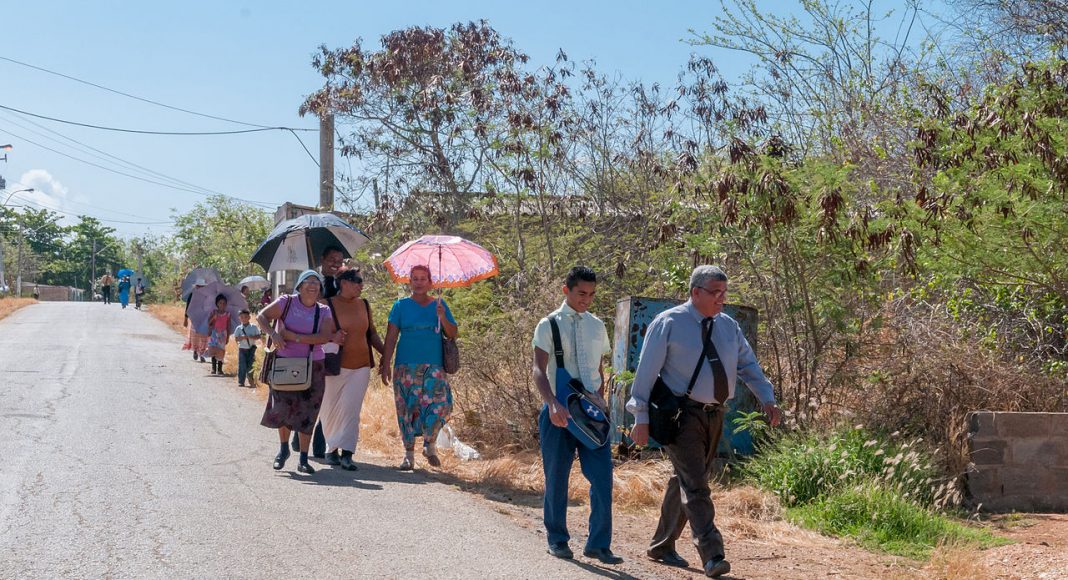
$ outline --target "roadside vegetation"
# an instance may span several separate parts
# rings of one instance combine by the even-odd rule
[[[560,52],[552,62],[536,62],[486,22],[407,28],[345,47],[323,47],[312,62],[324,81],[301,106],[302,113],[335,112],[343,155],[360,159],[361,174],[339,182],[339,204],[373,240],[355,256],[381,329],[392,301],[402,294],[380,263],[399,244],[425,233],[448,232],[475,240],[499,255],[501,276],[446,295],[460,324],[463,368],[454,378],[457,435],[484,453],[485,462],[449,465],[469,481],[535,493],[540,483],[535,419],[540,403],[530,376],[530,335],[538,319],[559,305],[561,275],[576,262],[590,265],[603,276],[593,311],[611,324],[617,300],[629,296],[684,297],[690,268],[699,263],[721,264],[731,276],[731,300],[760,311],[759,356],[786,412],[785,435],[767,435],[758,456],[740,468],[749,484],[729,488],[722,496],[745,495],[764,517],[785,519],[883,551],[937,562],[941,570],[969,569],[967,553],[1002,541],[960,517],[968,507],[959,482],[966,469],[964,417],[970,410],[1068,411],[1068,149],[1068,21],[1039,0],[1008,3],[955,0],[946,8],[977,23],[967,32],[943,25],[917,5],[881,7],[868,3],[805,2],[803,18],[782,18],[741,0],[727,2],[719,15],[693,25],[694,54],[671,87],[624,79]],[[173,302],[181,273],[194,266],[215,266],[231,278],[253,272],[247,262],[270,215],[224,198],[212,198],[179,221],[175,238],[118,244],[112,263],[128,262],[135,249],[151,257],[153,301]],[[629,459],[621,463],[617,485],[622,505],[643,509],[659,502],[664,476],[662,462]],[[389,390],[375,385],[368,394],[367,450],[396,454]],[[706,47],[730,50],[755,62],[751,72],[733,85],[722,78]],[[884,39],[871,32],[892,18],[901,34]],[[84,284],[85,259],[69,266]],[[29,244],[37,257],[49,248]]]
[[[0,319],[3,319],[23,307],[37,303],[37,301],[31,298],[22,298],[7,296],[0,297]]]

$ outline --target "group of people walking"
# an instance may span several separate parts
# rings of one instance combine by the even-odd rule
[[[307,358],[312,361],[309,385],[301,390],[270,389],[261,425],[277,430],[280,447],[273,463],[274,470],[282,470],[294,450],[299,453],[297,472],[311,475],[315,473],[308,456],[316,456],[342,469],[357,470],[352,458],[358,444],[361,408],[376,364],[375,353],[379,354],[378,375],[385,384],[392,384],[405,456],[398,469],[410,471],[416,466],[415,445],[417,436],[423,439],[422,455],[430,466],[441,466],[434,441],[452,412],[452,394],[443,365],[442,336],[456,338],[457,324],[445,300],[432,297],[429,267],[417,267],[411,272],[411,295],[392,304],[384,340],[374,324],[371,304],[362,297],[364,281],[358,269],[342,269],[344,253],[337,247],[327,248],[321,256],[322,272],[307,270],[298,277],[292,294],[281,295],[257,314],[258,326],[274,347],[277,358]]]
[[[117,282],[117,292],[120,303],[123,309],[128,307],[131,293],[133,294],[135,302],[135,309],[141,310],[142,303],[146,290],[145,285],[142,278],[138,277],[135,281],[131,281],[130,276],[121,276]],[[107,273],[99,279],[98,285],[101,295],[102,302],[105,304],[112,304],[112,285],[115,284],[115,280],[110,273]]]
[[[432,295],[431,269],[420,265],[410,271],[410,295],[392,303],[384,339],[377,330],[359,270],[343,268],[343,250],[332,246],[321,255],[322,273],[309,269],[298,276],[293,293],[279,296],[259,311],[254,326],[245,310],[234,337],[243,350],[238,381],[249,375],[257,341],[267,338],[277,358],[310,360],[310,377],[305,388],[290,390],[271,387],[260,424],[277,431],[279,446],[272,468],[282,470],[294,451],[298,453],[297,473],[315,474],[308,457],[316,456],[341,469],[358,470],[353,458],[359,441],[361,407],[375,368],[383,383],[392,385],[404,454],[399,470],[415,469],[417,438],[422,438],[421,455],[430,466],[441,466],[434,441],[452,412],[453,398],[444,364],[443,338],[456,338],[459,328],[446,301]],[[636,420],[629,436],[637,446],[649,444],[650,402],[656,389],[668,389],[679,405],[676,440],[662,446],[675,470],[666,487],[658,525],[645,556],[668,566],[689,567],[675,545],[688,521],[705,575],[717,577],[730,571],[715,517],[709,482],[728,404],[740,377],[760,401],[773,427],[781,420],[774,393],[738,323],[722,311],[727,295],[727,275],[715,266],[699,266],[690,274],[689,300],[658,315],[647,328],[627,407]],[[590,268],[575,266],[562,285],[563,304],[540,321],[533,333],[533,379],[544,402],[538,420],[545,484],[543,515],[550,555],[573,559],[566,519],[570,474],[576,455],[590,487],[589,533],[582,554],[607,564],[618,564],[624,560],[612,552],[612,454],[608,444],[593,448],[567,429],[574,418],[557,397],[557,360],[572,378],[567,388],[577,388],[606,414],[604,359],[612,350],[604,322],[589,311],[597,291],[598,277]],[[194,345],[194,355],[224,346],[222,305],[212,320],[212,336]]]

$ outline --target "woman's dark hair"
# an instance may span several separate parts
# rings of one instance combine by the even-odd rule
[[[565,280],[566,287],[571,290],[581,281],[593,283],[597,284],[597,275],[591,268],[579,265],[572,268],[568,273]]]
[[[347,281],[357,283],[363,283],[363,279],[360,275],[359,269],[349,269],[345,270],[336,276],[336,280],[341,281]]]
[[[418,270],[425,271],[427,275],[428,279],[432,280],[432,276],[431,271],[428,265],[418,264],[419,265],[412,266],[409,273],[409,279],[414,272]]]
[[[219,301],[222,300],[226,302],[228,302],[227,296],[224,294],[218,294],[215,299],[215,304],[218,305]]]

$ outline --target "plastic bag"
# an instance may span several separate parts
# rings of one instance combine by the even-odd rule
[[[456,436],[450,425],[445,424],[439,432],[436,441],[436,445],[438,449],[451,448],[455,456],[464,461],[477,460],[481,459],[480,453],[475,449],[459,440]]]

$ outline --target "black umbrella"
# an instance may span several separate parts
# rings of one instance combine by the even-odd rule
[[[353,253],[359,248],[370,241],[367,235],[335,215],[327,213],[305,215],[279,223],[255,252],[250,261],[259,265],[269,272],[285,270],[299,270],[314,269],[322,253],[327,247],[334,246],[340,248],[347,258],[351,258]]]

